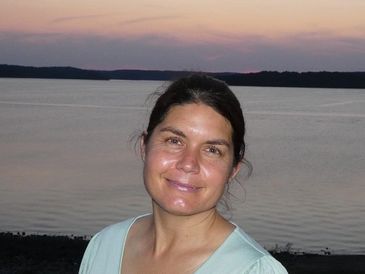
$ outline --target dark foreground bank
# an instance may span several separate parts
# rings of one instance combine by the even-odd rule
[[[88,242],[85,238],[81,237],[52,236],[40,235],[27,235],[7,233],[0,233],[0,274],[15,273],[20,274],[65,273],[77,273],[82,256]],[[311,254],[297,255],[282,252],[273,254],[284,266],[288,269],[289,273],[300,274],[324,274],[328,273],[335,274],[361,274],[365,273],[365,255],[315,255]]]

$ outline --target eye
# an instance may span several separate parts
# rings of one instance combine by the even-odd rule
[[[168,144],[175,145],[181,145],[182,143],[180,139],[176,137],[170,137],[166,139],[166,141]]]
[[[222,154],[221,150],[215,146],[210,146],[205,150],[209,153],[217,156],[221,156]]]

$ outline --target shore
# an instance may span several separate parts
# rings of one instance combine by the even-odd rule
[[[5,233],[0,233],[0,274],[40,274],[77,273],[82,257],[84,251],[87,245],[88,241],[85,237],[63,236],[32,235]],[[287,269],[289,273],[300,274],[356,274],[365,273],[365,255],[331,255],[305,254],[297,255],[285,252],[278,253],[272,255],[279,260]]]
[[[365,72],[331,72],[327,71],[315,72],[294,72],[262,71],[260,72],[245,73],[231,72],[204,72],[210,75],[224,81],[229,85],[236,86],[253,86],[276,87],[296,87],[319,88],[347,88],[364,89],[365,85],[364,78]],[[0,64],[0,78],[32,78],[55,79],[103,80],[147,80],[168,81],[191,73],[191,71],[151,70],[128,70],[124,69],[107,71],[108,70],[90,70],[71,67],[38,67],[24,66]]]

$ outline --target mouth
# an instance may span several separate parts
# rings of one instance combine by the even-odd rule
[[[201,190],[201,187],[197,187],[193,185],[179,182],[177,181],[167,179],[168,185],[180,191],[185,192],[195,192],[199,191],[200,188]]]

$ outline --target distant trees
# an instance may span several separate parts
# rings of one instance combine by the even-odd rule
[[[340,88],[357,88],[361,89],[365,88],[365,72],[304,72],[300,73],[296,72],[286,72],[265,71],[256,73],[207,73],[224,81],[229,85],[244,86],[260,86],[283,87]],[[172,71],[150,70],[115,70],[111,71],[87,70],[70,67],[37,67],[6,65],[0,65],[0,77],[31,78],[73,79],[82,79],[105,80],[113,79],[128,80],[160,80],[164,81],[173,79],[191,73],[188,71]]]

